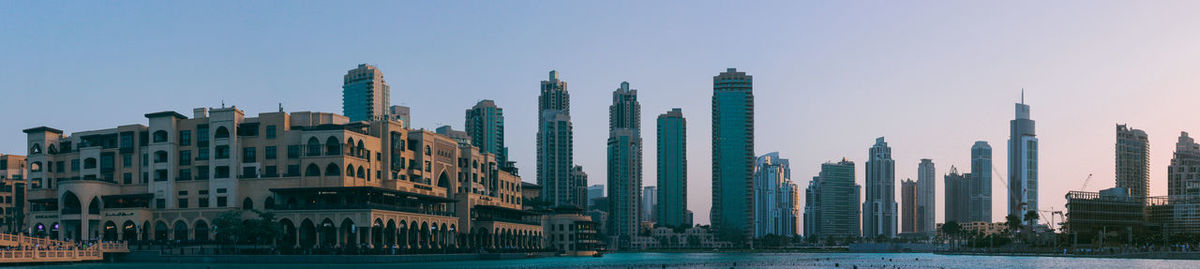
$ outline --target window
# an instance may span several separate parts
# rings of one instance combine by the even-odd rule
[[[182,146],[189,146],[191,143],[191,131],[189,130],[181,130],[183,131],[179,131],[179,145]]]
[[[334,137],[329,137],[326,142],[325,146],[327,155],[341,155],[341,145],[339,140]]]
[[[240,123],[237,128],[237,136],[258,136],[258,129],[259,123]]]
[[[331,163],[326,168],[325,176],[340,176],[341,174],[339,166],[335,164]]]
[[[300,170],[299,165],[288,165],[287,168],[287,173],[285,176],[293,177],[295,176],[299,176],[300,174]]]
[[[153,142],[157,143],[162,142],[167,142],[168,136],[167,132],[163,130],[158,130],[153,133]]]
[[[310,138],[307,143],[307,155],[310,156],[320,156],[321,154],[321,149],[322,145],[321,144],[317,138]]]
[[[226,127],[222,126],[217,128],[214,134],[214,138],[219,139],[225,139],[229,138],[230,134],[228,129]]]
[[[37,154],[41,153],[41,148],[40,144],[35,143],[31,148],[30,150],[30,154]]]
[[[256,148],[252,147],[244,147],[242,153],[243,151],[242,162],[245,163],[252,163],[257,162],[256,155]]]
[[[264,155],[265,159],[270,160],[275,160],[277,155],[277,147],[275,146],[266,146],[264,149]]]
[[[424,161],[424,171],[427,172],[432,172],[431,165],[430,161]]]
[[[166,169],[157,169],[159,170],[155,170],[154,179],[154,181],[158,182],[167,181],[168,173]]]
[[[227,197],[221,196],[219,197],[217,197],[217,207],[226,207],[227,205]]]
[[[242,176],[244,178],[258,178],[257,173],[257,168],[255,167],[243,167]]]
[[[266,135],[265,133],[267,139],[274,139],[276,136],[276,126],[274,125],[267,125],[265,131]]]
[[[134,141],[133,132],[122,132],[119,136],[119,147],[123,149],[132,149],[134,146]]]
[[[156,151],[154,154],[154,162],[157,163],[163,163],[167,162],[168,155],[166,151]]]
[[[209,136],[209,128],[207,124],[202,124],[197,126],[196,134],[197,146],[204,147],[208,146]]]
[[[184,198],[180,198],[177,202],[177,207],[183,209],[189,208],[188,207],[188,199]]]
[[[132,184],[132,173],[124,173],[123,176],[123,184]]]
[[[214,178],[220,179],[223,178],[229,178],[230,173],[230,169],[229,166],[216,166],[214,170]]]
[[[42,166],[40,162],[35,162],[37,161],[30,163],[29,167],[31,172],[38,172],[42,171]]]
[[[424,154],[427,156],[431,156],[432,151],[430,146],[426,145],[425,148]]]
[[[277,166],[265,166],[263,176],[266,177],[278,177]]]
[[[215,147],[215,159],[228,159],[229,157],[229,146],[227,145],[220,145]]]
[[[289,145],[287,148],[287,158],[290,159],[294,159],[299,158],[300,154],[300,146],[298,145]]]
[[[159,198],[157,199],[156,200],[156,208],[166,208],[165,199]]]
[[[202,196],[198,198],[198,207],[203,208],[208,208],[209,206],[209,200],[208,196],[204,193],[201,193]]]
[[[72,159],[71,161],[70,159],[71,165],[71,171],[79,171],[80,169],[80,161],[77,159]]]
[[[196,160],[208,160],[209,158],[209,148],[207,147],[199,147],[197,150],[197,155]]]
[[[122,166],[127,168],[132,167],[133,162],[132,159],[132,154],[125,153],[127,154],[122,154]]]
[[[197,166],[196,169],[196,175],[195,179],[198,180],[208,180],[210,175],[209,166]]]
[[[183,168],[185,169],[180,169],[178,173],[178,179],[176,180],[183,181],[192,180],[192,170],[189,168]]]
[[[189,150],[183,150],[179,152],[179,165],[190,165],[192,160],[191,157],[191,151]]]
[[[309,164],[306,168],[304,177],[305,176],[320,176],[320,171],[319,167],[315,164]]]

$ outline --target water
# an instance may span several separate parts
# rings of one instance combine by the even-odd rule
[[[265,269],[278,268],[295,269],[338,268],[393,268],[404,269],[449,268],[479,269],[486,268],[664,268],[720,268],[833,268],[837,266],[841,268],[935,268],[1170,268],[1200,268],[1200,260],[1112,259],[1104,258],[1024,257],[992,256],[969,256],[925,254],[823,253],[615,253],[600,258],[588,257],[556,257],[508,260],[468,261],[425,263],[336,265],[332,264],[172,264],[137,263],[111,264],[81,264],[38,266],[32,268],[67,268],[90,269],[147,268],[191,269],[226,268],[260,268]]]

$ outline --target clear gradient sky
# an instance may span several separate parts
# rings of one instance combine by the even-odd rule
[[[539,84],[555,68],[572,93],[576,159],[590,175],[590,184],[605,184],[605,145],[610,94],[624,80],[639,90],[646,157],[644,183],[655,184],[655,116],[679,106],[688,120],[689,204],[697,223],[709,223],[710,191],[710,119],[711,77],[730,66],[755,76],[756,154],[778,151],[791,160],[793,180],[805,187],[822,162],[848,157],[859,165],[857,181],[863,183],[863,163],[875,137],[886,136],[896,160],[897,180],[915,177],[919,158],[933,158],[938,172],[938,221],[943,220],[942,177],[953,164],[969,171],[969,149],[975,140],[987,140],[993,147],[994,166],[1006,175],[1008,124],[1023,87],[1040,137],[1041,207],[1062,210],[1066,191],[1079,189],[1088,173],[1095,173],[1088,191],[1114,186],[1114,124],[1123,123],[1148,131],[1151,144],[1151,195],[1166,194],[1166,171],[1179,131],[1200,132],[1200,33],[1200,2],[1194,1],[779,1],[499,1],[325,2],[238,1],[234,2],[122,1],[2,1],[0,11],[0,152],[25,154],[23,128],[45,125],[71,132],[145,123],[144,113],[173,109],[190,116],[191,108],[236,105],[251,114],[274,111],[281,101],[286,111],[341,111],[341,75],[361,62],[380,66],[391,86],[392,103],[412,106],[413,127],[431,129],[447,123],[461,130],[464,110],[480,99],[494,99],[506,112],[507,143],[525,181],[535,182],[536,101]],[[993,178],[993,219],[1002,220],[1007,208],[1003,179]]]

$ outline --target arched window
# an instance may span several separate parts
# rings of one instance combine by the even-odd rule
[[[229,130],[226,127],[222,126],[216,130],[214,134],[214,138],[220,139],[223,138],[229,138],[230,134]]]
[[[365,148],[363,143],[362,140],[359,140],[356,147],[355,148],[355,154],[358,156],[366,158],[370,161],[370,156],[363,156],[365,151]]]
[[[321,155],[321,144],[319,140],[317,138],[313,137],[308,140],[307,145],[307,155],[310,156],[317,156]]]
[[[153,133],[153,142],[167,142],[168,137],[168,133],[166,131],[162,130],[158,130]]]
[[[269,197],[264,200],[264,209],[274,209],[274,201],[273,197]]]
[[[30,163],[29,168],[30,166],[30,172],[40,172],[42,169],[42,164],[39,162],[35,162],[37,161]]]
[[[32,147],[30,149],[30,154],[40,154],[42,151],[40,144],[34,143]]]
[[[68,191],[63,194],[62,199],[62,205],[61,214],[67,215],[68,214],[80,214],[82,209],[81,203],[77,196],[72,192]]]
[[[432,155],[431,147],[427,145],[426,144],[424,154],[428,156]]]
[[[320,170],[318,166],[314,164],[309,164],[306,169],[305,174],[305,176],[320,176]]]
[[[357,155],[357,152],[354,147],[353,149],[354,142],[353,138],[348,137],[347,140],[346,145],[348,148],[348,154],[353,155]]]
[[[336,137],[330,137],[327,139],[326,144],[326,154],[329,155],[340,155],[341,153],[341,145]]]
[[[346,171],[348,177],[352,177],[356,175],[354,173],[354,169],[353,165],[348,165],[347,164]]]
[[[88,213],[91,214],[100,214],[101,204],[99,197],[95,197],[89,202]]]
[[[327,166],[325,173],[326,176],[340,176],[341,174],[340,170],[338,166],[338,165],[332,163]]]
[[[243,210],[252,210],[253,208],[253,202],[251,198],[248,197],[243,200],[243,206],[242,204]]]
[[[57,154],[58,152],[56,147],[54,144],[50,144],[48,147],[48,153],[51,154]]]
[[[86,169],[92,169],[96,168],[96,159],[94,158],[85,158],[83,162],[83,168]]]
[[[360,167],[357,168],[357,171],[356,176],[359,178],[365,178],[365,175],[364,168],[360,166]]]

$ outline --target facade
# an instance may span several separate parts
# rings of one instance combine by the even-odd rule
[[[855,168],[853,162],[844,159],[837,163],[829,162],[822,164],[820,174],[812,179],[805,193],[804,230],[804,237],[816,237],[823,240],[827,238],[856,238],[860,236],[859,207],[860,202],[861,186],[855,184]]]
[[[688,216],[687,205],[687,162],[686,139],[686,120],[683,116],[680,108],[675,108],[657,117],[657,195],[655,218],[658,224],[662,226],[679,227],[683,226],[688,227],[692,226],[692,219]]]
[[[705,227],[691,227],[679,232],[673,229],[665,227],[657,227],[650,231],[650,236],[639,236],[635,239],[633,248],[642,250],[655,249],[713,249],[732,248],[733,244],[727,241],[719,241],[709,229]]]
[[[922,159],[918,165],[917,198],[917,217],[916,230],[921,233],[932,234],[936,232],[936,193],[936,173],[935,166],[931,159]]]
[[[390,88],[384,79],[381,71],[374,66],[366,64],[360,64],[357,68],[349,70],[344,76],[343,93],[343,114],[351,121],[366,121],[385,120],[389,114]]]
[[[555,206],[572,206],[580,208],[586,208],[587,204],[585,193],[586,181],[581,182],[572,177],[574,165],[573,154],[573,129],[569,109],[570,105],[566,82],[559,80],[557,71],[550,71],[548,80],[541,82],[541,93],[538,101],[539,109],[537,140],[537,183],[543,187],[542,199],[549,202]]]
[[[583,167],[579,165],[575,165],[571,167],[568,177],[570,184],[578,187],[572,188],[573,190],[571,196],[576,197],[587,197],[587,190],[586,188],[588,180],[588,176]],[[603,202],[606,206],[608,197],[603,197]],[[580,207],[579,205],[561,205],[564,206],[569,206]],[[582,204],[586,205],[586,201]]]
[[[1156,212],[1167,212],[1158,215],[1170,216],[1167,227],[1169,233],[1200,233],[1200,147],[1187,132],[1181,132],[1176,145],[1168,170],[1168,198],[1169,205],[1155,205]]]
[[[393,105],[389,107],[388,116],[389,119],[402,122],[402,127],[406,129],[411,129],[410,123],[411,119],[410,108],[406,106]]]
[[[497,106],[493,100],[482,100],[465,112],[465,131],[470,138],[472,144],[486,152],[494,154],[497,158],[502,170],[506,171],[512,174],[517,174],[514,163],[509,161],[508,154],[508,149],[505,145],[504,118],[503,109]]]
[[[1144,131],[1137,129],[1129,128],[1125,125],[1121,124],[1116,126],[1116,142],[1115,147],[1116,155],[1116,187],[1130,191],[1130,196],[1143,198],[1148,197],[1149,181],[1149,151],[1148,136]]]
[[[248,118],[237,107],[212,109],[196,108],[192,119],[171,111],[146,114],[148,125],[134,124],[65,135],[61,130],[46,127],[26,128],[29,168],[29,234],[64,240],[125,240],[147,242],[212,242],[217,231],[213,220],[226,212],[237,212],[244,218],[256,218],[256,211],[274,214],[285,230],[279,246],[286,249],[343,248],[348,247],[391,248],[403,253],[420,250],[479,249],[541,249],[544,238],[538,216],[524,212],[522,182],[518,176],[499,170],[494,155],[451,138],[422,130],[407,130],[396,120],[351,121],[347,116],[316,112],[271,112]]]
[[[1129,196],[1129,191],[1121,188],[1113,188],[1095,192],[1070,191],[1066,196],[1067,201],[1066,224],[1066,233],[1070,235],[1073,243],[1082,244],[1104,245],[1104,236],[1100,236],[1101,233],[1107,233],[1111,244],[1118,244],[1131,243],[1134,236],[1140,233],[1146,228],[1145,215],[1144,211],[1146,198]]]
[[[901,185],[901,194],[902,198],[901,207],[901,233],[914,233],[918,232],[917,225],[919,217],[918,212],[917,202],[919,194],[917,182],[908,179],[903,181]]]
[[[992,220],[992,175],[993,168],[992,163],[992,150],[986,141],[976,141],[971,150],[971,155],[970,192],[969,215],[967,219],[971,221],[990,223]]]
[[[883,237],[892,238],[896,237],[897,219],[897,206],[895,197],[895,190],[894,161],[891,157],[891,149],[887,144],[883,137],[879,137],[869,151],[869,159],[866,164],[866,201],[862,204],[863,220],[863,236],[868,238]]]
[[[588,204],[588,208],[595,208],[596,199],[605,198],[605,185],[601,184],[596,184],[588,186],[587,190]]]
[[[658,191],[656,186],[647,186],[642,188],[641,213],[641,218],[643,222],[657,223],[656,215],[658,196],[657,198]]]
[[[1025,212],[1038,209],[1038,140],[1035,133],[1035,122],[1030,119],[1030,106],[1023,103],[1023,96],[1022,102],[1015,104],[1015,119],[1010,121],[1010,137],[1008,143],[1008,156],[1009,176],[1008,215],[1015,216],[1024,222]]]
[[[771,234],[786,236],[796,236],[798,202],[796,198],[797,187],[790,180],[790,165],[787,159],[780,158],[778,152],[771,152],[757,158],[754,173],[754,214],[755,218],[754,237],[759,238]]]
[[[1000,234],[1004,233],[1007,229],[1005,223],[1001,222],[982,222],[975,221],[971,222],[959,223],[960,230],[964,232],[978,232],[986,236]],[[939,223],[936,227],[937,231],[941,234],[942,230],[943,224]]]
[[[712,195],[711,222],[719,237],[723,239],[745,239],[753,236],[753,202],[753,170],[755,158],[754,149],[754,105],[752,77],[732,67],[713,77],[712,118]]]
[[[592,221],[592,217],[584,213],[580,208],[562,207],[555,210],[544,218],[543,223],[546,235],[546,245],[550,248],[567,255],[578,256],[592,256],[602,244],[597,233],[597,223]]]
[[[13,234],[25,232],[26,202],[26,181],[27,165],[25,156],[17,155],[6,155],[0,154],[0,232]]]
[[[970,192],[971,173],[959,174],[956,167],[952,166],[948,174],[944,176],[945,185],[944,189],[945,193],[943,197],[945,200],[945,211],[944,218],[945,222],[954,222],[963,223],[972,221],[970,218]]]
[[[643,214],[642,195],[642,140],[640,134],[640,105],[637,99],[637,90],[631,89],[628,82],[622,82],[612,95],[612,104],[609,108],[609,137],[607,143],[607,173],[609,210],[608,235],[618,237],[618,246],[627,248],[632,237],[638,233]]]

